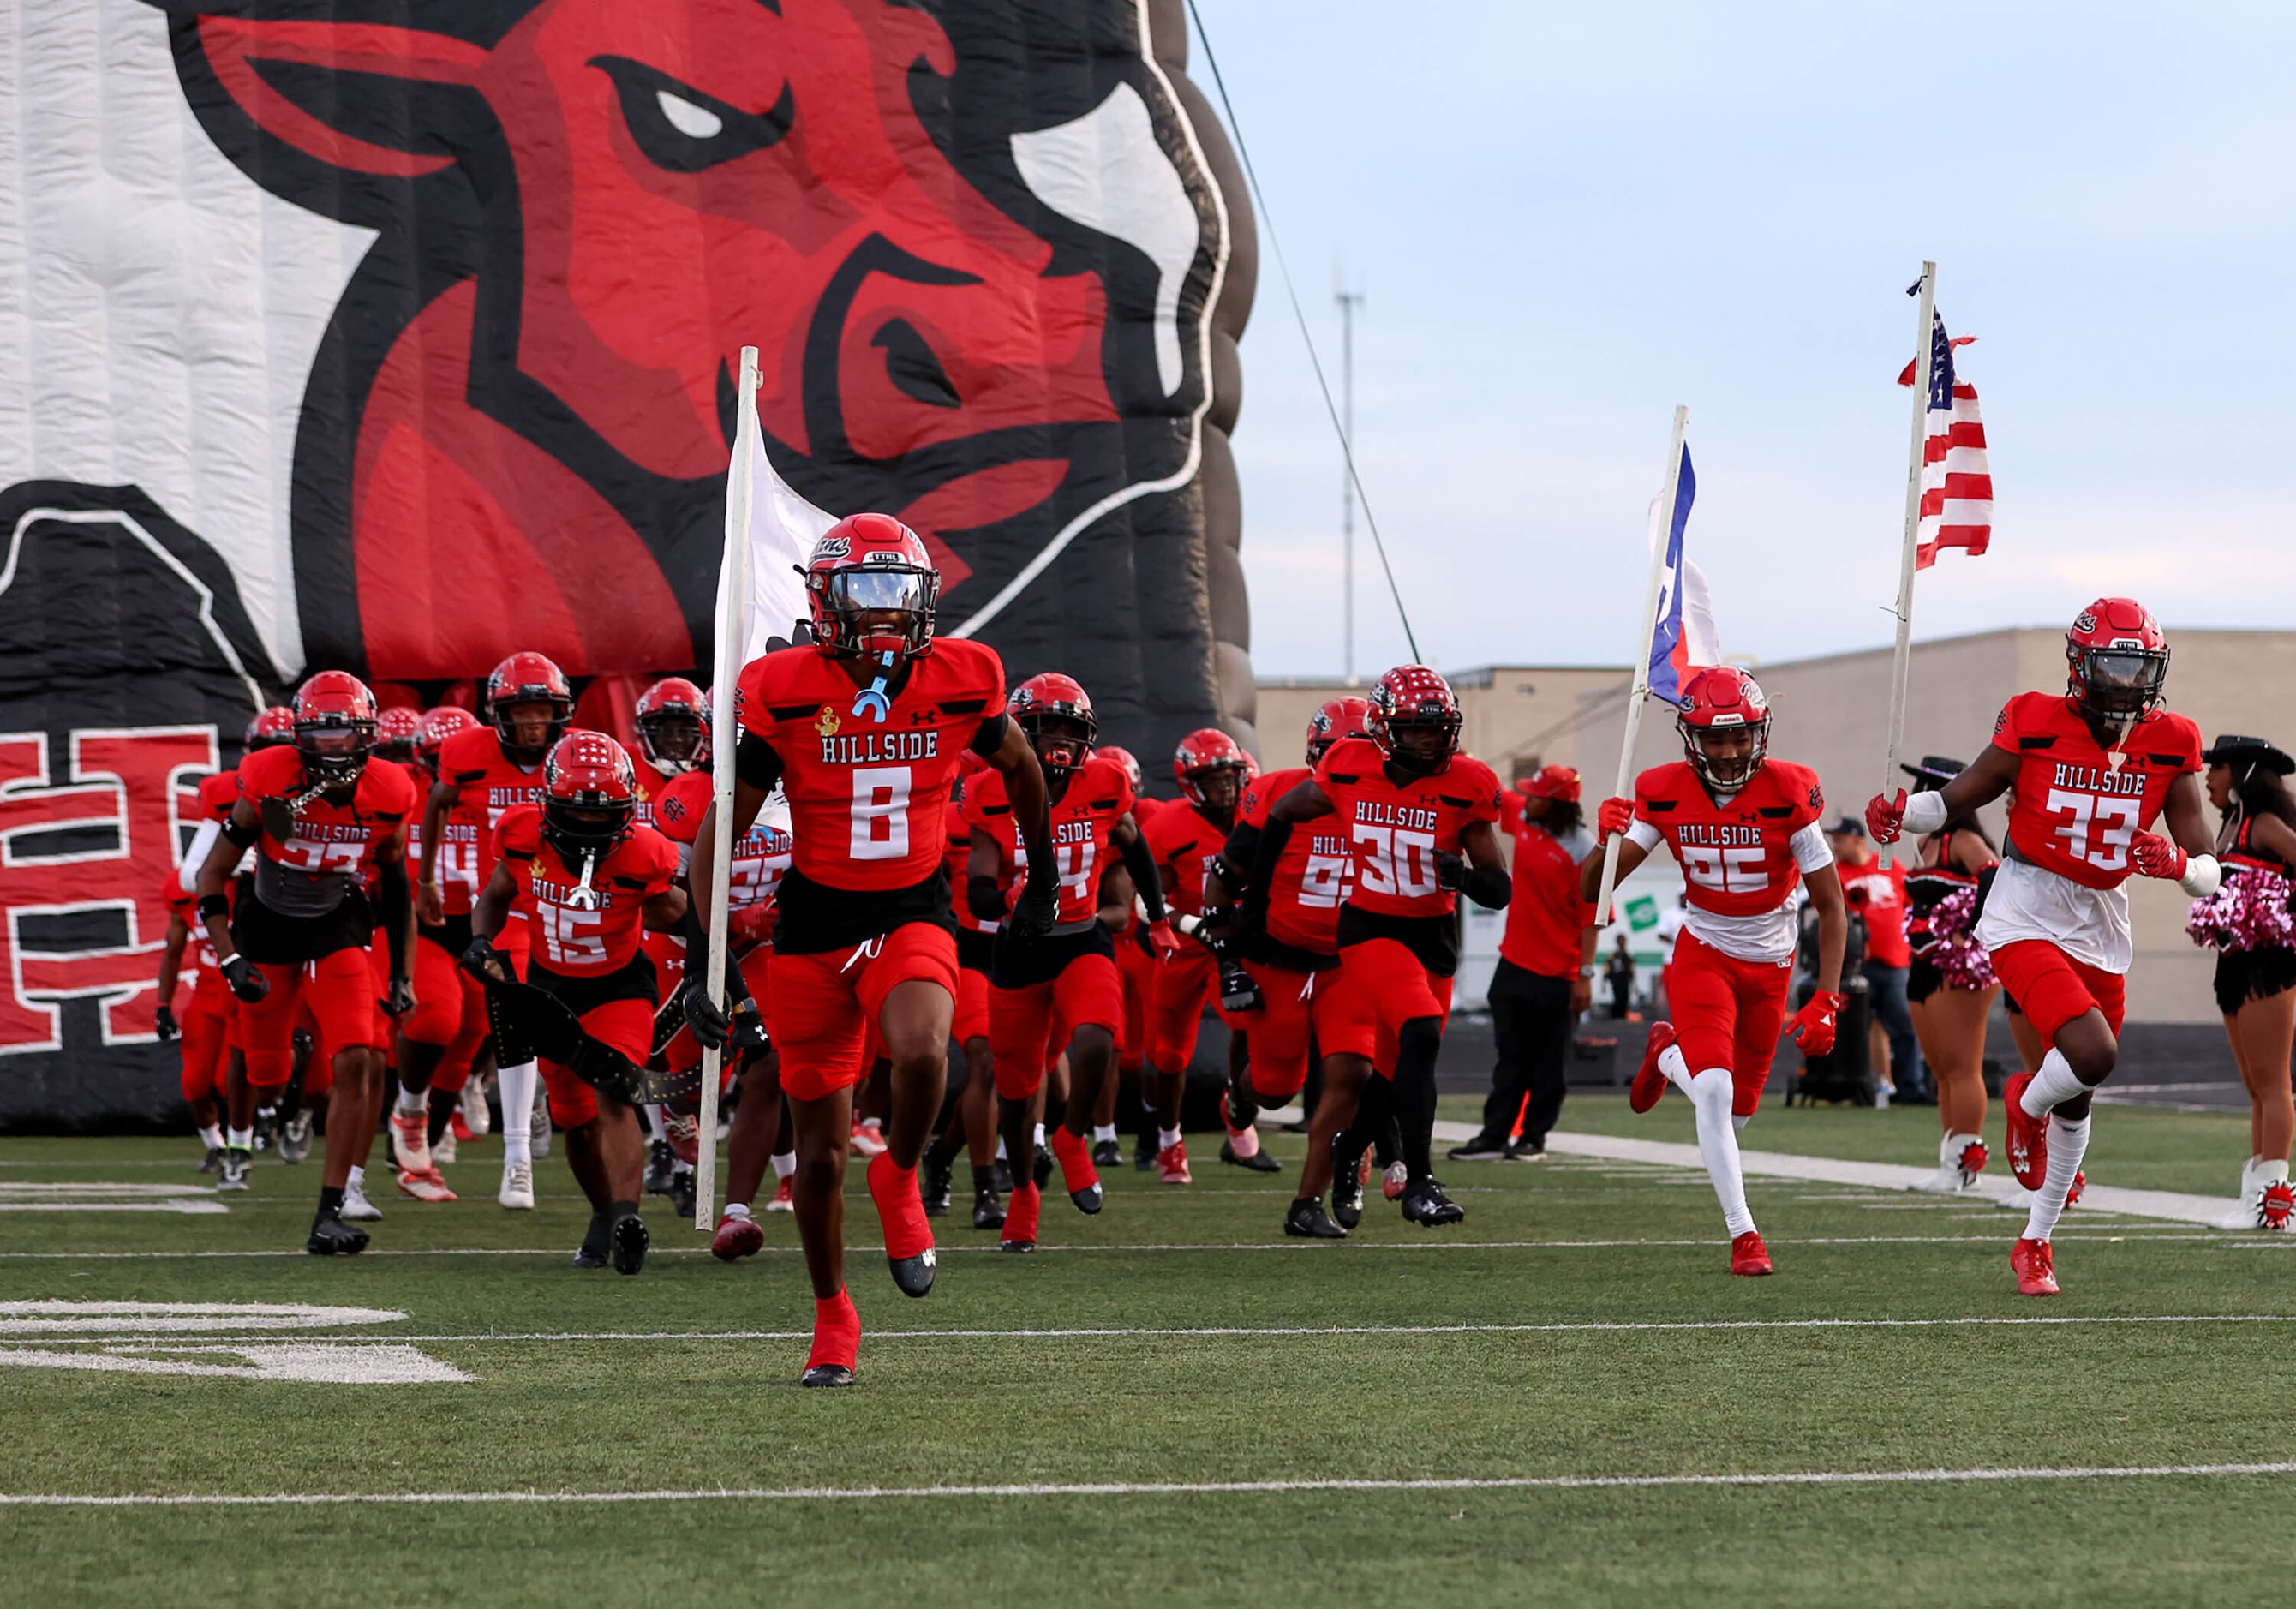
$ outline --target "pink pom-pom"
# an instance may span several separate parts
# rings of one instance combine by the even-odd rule
[[[1986,950],[1972,937],[1977,899],[1974,889],[1961,889],[1945,897],[1930,911],[1930,931],[1936,942],[1930,957],[1947,987],[1966,989],[1980,989],[1994,987],[1997,981]]]
[[[2196,944],[2222,950],[2243,951],[2288,946],[2296,939],[2296,920],[2289,913],[2289,881],[2278,873],[2259,868],[2234,868],[2215,894],[2193,903],[2186,930]]]

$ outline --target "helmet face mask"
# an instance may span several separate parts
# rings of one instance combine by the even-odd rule
[[[1383,753],[1388,763],[1408,776],[1431,776],[1444,772],[1457,751],[1464,715],[1447,682],[1431,669],[1416,664],[1394,668],[1382,676],[1371,695],[1369,736]]]
[[[601,858],[628,835],[636,818],[635,775],[627,753],[610,736],[579,730],[565,735],[553,747],[545,762],[542,829],[545,839],[570,864],[588,857]]]
[[[1069,772],[1081,767],[1091,756],[1095,734],[1092,725],[1071,716],[1041,712],[1024,717],[1021,724],[1046,771]]]
[[[309,678],[297,694],[293,712],[293,740],[308,779],[324,788],[337,790],[356,785],[375,745],[377,718],[373,694],[359,679],[342,671],[323,671]]]
[[[1732,793],[1742,789],[1765,763],[1772,716],[1765,694],[1751,676],[1734,666],[1699,668],[1683,685],[1677,721],[1687,763],[1710,792]]]
[[[2078,616],[2067,635],[2068,696],[2080,713],[2093,722],[2116,731],[2144,718],[2159,707],[2170,658],[2166,636],[2149,611],[2133,598],[2110,597],[2097,600]]]
[[[879,659],[923,656],[931,652],[939,577],[922,540],[905,525],[887,514],[864,513],[844,519],[817,541],[804,574],[816,650],[832,657]]]
[[[633,721],[642,753],[654,770],[667,777],[696,769],[707,763],[709,752],[707,702],[698,688],[683,677],[670,677],[656,683],[638,698]]]
[[[1007,712],[1022,731],[1046,772],[1063,776],[1083,766],[1091,758],[1097,734],[1097,720],[1088,694],[1073,677],[1048,671],[1030,677],[1014,688],[1007,702]]]
[[[1219,815],[1233,812],[1245,785],[1259,773],[1255,762],[1235,740],[1218,728],[1201,728],[1182,739],[1176,751],[1173,763],[1174,776],[1183,795],[1197,805]]]
[[[529,767],[540,763],[570,725],[574,703],[570,685],[555,663],[541,653],[522,652],[511,656],[496,668],[488,679],[488,702],[490,717],[505,753],[517,764]]]

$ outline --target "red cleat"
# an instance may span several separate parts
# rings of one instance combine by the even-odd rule
[[[1734,1276],[1760,1277],[1775,1273],[1774,1266],[1759,1232],[1751,1230],[1734,1237],[1731,1244],[1731,1273]]]
[[[1677,1043],[1677,1035],[1670,1022],[1662,1021],[1653,1024],[1649,1032],[1642,1062],[1630,1085],[1629,1100],[1630,1110],[1636,1113],[1646,1112],[1658,1104],[1669,1081],[1658,1064],[1660,1055]]]
[[[2085,1171],[2077,1170],[2074,1180],[2069,1189],[2065,1204],[2068,1209],[2078,1203],[2085,1191],[2086,1184]]]
[[[775,1194],[766,1206],[766,1211],[786,1212],[793,1211],[793,1203],[791,1178],[785,1175],[779,1179]]]
[[[2003,1100],[2006,1119],[2006,1153],[2011,1171],[2021,1186],[2036,1192],[2042,1187],[2046,1170],[2046,1116],[2040,1120],[2032,1119],[2023,1111],[2022,1096],[2032,1080],[2032,1075],[2021,1072],[2010,1077],[2004,1085]]]
[[[1170,1185],[1188,1185],[1193,1182],[1184,1140],[1159,1151],[1156,1160],[1156,1168],[1160,1182]]]
[[[730,1262],[754,1254],[762,1249],[764,1239],[762,1229],[750,1216],[722,1216],[715,1232],[709,1248],[711,1254],[718,1260]]]
[[[2049,1242],[2021,1237],[2013,1247],[2011,1262],[2017,1279],[2018,1293],[2027,1296],[2054,1296],[2062,1293],[2053,1270],[2053,1251]]]

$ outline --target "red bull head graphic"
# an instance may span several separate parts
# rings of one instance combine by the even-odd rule
[[[308,384],[294,455],[293,546],[302,635],[310,659],[398,680],[479,674],[513,649],[537,649],[576,675],[707,663],[739,347],[761,349],[760,415],[774,465],[800,493],[832,513],[893,513],[923,538],[942,575],[941,628],[995,626],[1000,646],[1053,634],[1068,544],[1083,534],[1120,608],[1088,634],[1105,644],[1187,588],[1196,659],[1179,697],[1213,699],[1201,564],[1185,583],[1140,572],[1177,547],[1144,539],[1185,527],[1201,543],[1203,437],[1213,393],[1209,321],[1227,266],[1230,219],[1197,133],[1129,0],[1030,6],[1009,0],[153,0],[168,12],[184,92],[211,138],[258,184],[296,204],[377,233],[343,293]],[[1137,653],[1110,685],[1167,685]]]

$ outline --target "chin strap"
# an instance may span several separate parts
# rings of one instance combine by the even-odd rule
[[[578,885],[568,894],[567,904],[571,909],[594,910],[599,907],[600,897],[593,886],[593,876],[598,858],[595,850],[585,850]]]
[[[867,712],[877,724],[883,724],[890,715],[890,702],[886,690],[895,659],[893,652],[886,651],[880,654],[880,667],[870,687],[857,694],[851,707],[851,713],[857,716]]]

